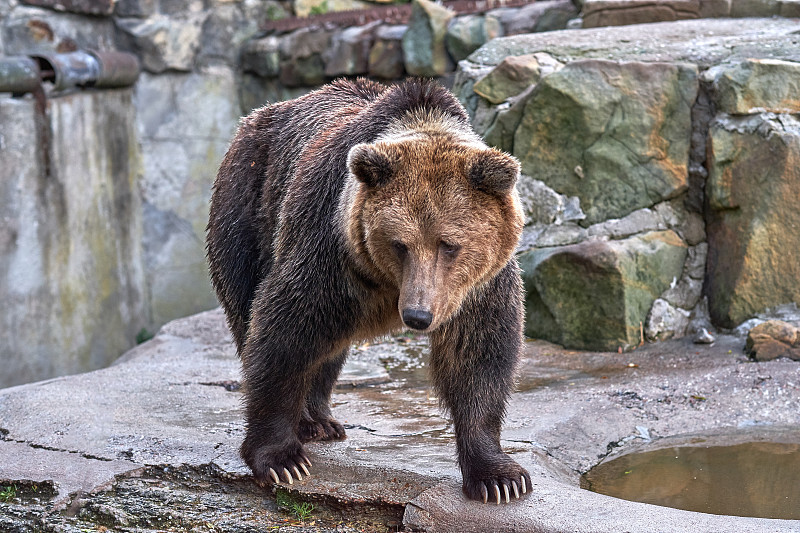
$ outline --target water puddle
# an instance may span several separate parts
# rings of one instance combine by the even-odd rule
[[[788,442],[785,436],[774,442],[759,440],[741,443],[741,438],[694,438],[683,444],[627,454],[600,464],[585,474],[581,480],[581,488],[627,500],[713,514],[800,520],[800,440],[796,440],[800,435],[793,431]]]

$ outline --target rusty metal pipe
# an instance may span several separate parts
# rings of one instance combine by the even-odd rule
[[[63,90],[78,86],[90,86],[95,83],[100,71],[100,65],[95,57],[86,52],[77,51],[63,54],[45,54],[32,56],[39,64],[41,71],[49,73],[42,80],[53,82],[53,90]]]
[[[140,71],[140,67],[138,59],[135,55],[129,53],[119,52],[102,52],[90,50],[89,53],[98,61],[100,70],[94,86],[106,88],[117,87],[126,87],[134,84],[138,78]]]
[[[38,63],[31,58],[20,56],[18,57],[10,57],[0,58],[0,92],[8,92],[19,94],[32,92],[39,86],[41,77]]]

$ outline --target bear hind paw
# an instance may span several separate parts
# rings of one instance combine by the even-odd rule
[[[323,441],[342,440],[346,438],[346,433],[344,428],[338,421],[331,417],[320,418],[316,420],[309,417],[308,419],[301,419],[297,432],[299,440],[303,443],[314,441]]]

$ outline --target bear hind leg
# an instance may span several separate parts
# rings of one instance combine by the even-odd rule
[[[315,376],[306,399],[306,403],[298,426],[297,435],[300,442],[342,440],[346,438],[345,428],[332,416],[330,409],[330,399],[331,393],[348,353],[347,348],[330,360],[321,364]]]

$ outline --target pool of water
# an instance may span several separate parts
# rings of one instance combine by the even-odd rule
[[[683,444],[627,454],[602,463],[585,474],[581,480],[581,488],[623,499],[712,514],[800,520],[800,441],[784,442],[757,441],[720,444],[711,440],[696,438]]]

